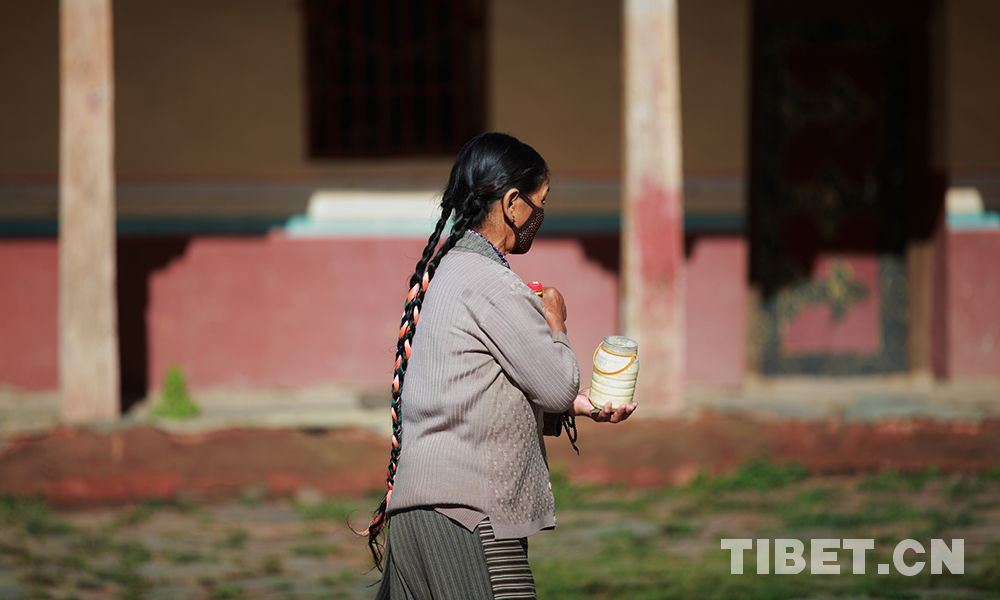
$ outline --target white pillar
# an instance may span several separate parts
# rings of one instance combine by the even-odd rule
[[[677,5],[676,0],[624,0],[625,86],[625,149],[622,247],[623,253],[622,270],[625,332],[639,341],[641,368],[636,399],[654,412],[675,411],[683,406],[684,296],[684,263],[681,146],[681,127]]]
[[[120,379],[119,375],[115,273],[114,125],[112,34],[112,0],[60,0],[60,93],[59,306],[59,366],[63,421],[71,423],[90,422],[115,418],[119,413]]]

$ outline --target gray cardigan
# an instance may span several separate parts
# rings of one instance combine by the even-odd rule
[[[471,529],[488,515],[498,538],[522,538],[555,525],[554,505],[542,436],[544,413],[561,414],[570,408],[579,389],[579,369],[565,333],[551,331],[544,318],[540,299],[511,271],[503,266],[498,255],[484,239],[468,232],[442,260],[426,292],[414,338],[401,398],[402,435],[400,460],[388,510],[389,514],[413,507],[433,507]]]

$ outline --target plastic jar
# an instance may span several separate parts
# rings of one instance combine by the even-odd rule
[[[637,342],[625,336],[607,336],[595,351],[590,393],[590,401],[595,407],[600,408],[610,401],[614,409],[632,404],[635,386],[639,369],[638,350]]]

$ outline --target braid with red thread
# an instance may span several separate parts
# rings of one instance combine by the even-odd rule
[[[451,211],[446,207],[433,233],[429,239],[422,258],[417,264],[416,270],[410,281],[411,286],[407,294],[398,337],[391,392],[392,445],[386,479],[387,491],[375,512],[367,532],[369,545],[376,567],[381,570],[383,550],[377,538],[388,521],[386,512],[391,496],[400,455],[402,439],[402,414],[401,400],[407,365],[412,351],[412,342],[419,319],[419,312],[427,289],[441,259],[459,241],[467,226],[467,220],[460,217],[454,221],[450,235],[440,249],[433,253]]]

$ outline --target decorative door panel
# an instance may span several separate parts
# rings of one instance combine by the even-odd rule
[[[751,275],[762,294],[758,316],[759,369],[762,374],[848,375],[904,371],[907,367],[907,315],[905,246],[909,164],[907,147],[911,126],[911,59],[915,32],[912,19],[880,15],[844,18],[852,12],[832,4],[829,14],[817,14],[819,3],[781,3],[783,10],[767,10],[767,2],[758,4],[755,19],[751,172]],[[796,7],[811,14],[795,16]]]

